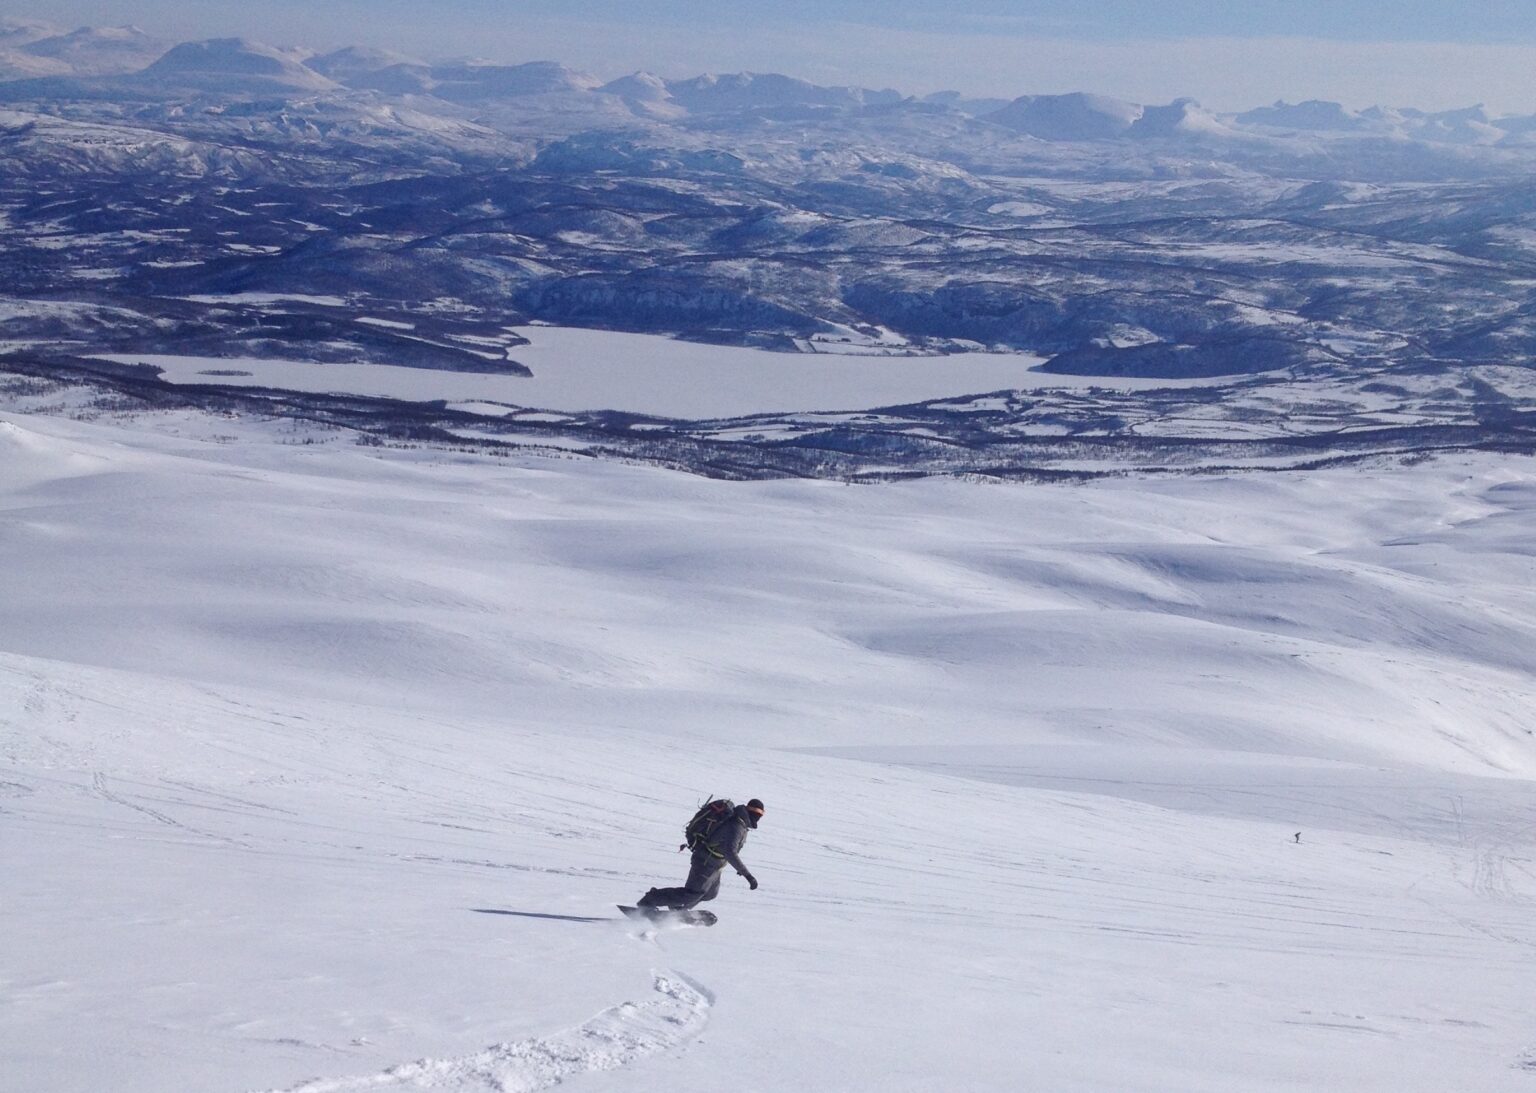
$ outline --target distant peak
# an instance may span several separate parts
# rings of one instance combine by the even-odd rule
[[[738,72],[727,74],[709,73],[686,79],[666,80],[665,84],[674,101],[683,104],[689,111],[712,112],[765,109],[834,108],[851,109],[867,105],[901,100],[897,92],[877,91],[854,87],[817,85],[806,80],[777,73]]]
[[[86,26],[75,29],[62,37],[70,38],[100,38],[111,39],[149,37],[142,29],[132,24],[124,24],[117,26],[100,27]]]
[[[274,85],[315,90],[336,87],[330,80],[302,64],[294,53],[240,37],[182,43],[172,48],[140,74],[149,79],[192,78],[202,85],[214,80],[214,88],[218,89],[217,80],[255,80]]]
[[[55,36],[63,33],[62,29],[55,25],[38,20],[21,19],[10,17],[0,17],[0,38],[9,38],[27,35],[38,37]]]
[[[1128,136],[1146,138],[1173,137],[1186,137],[1204,135],[1233,135],[1233,130],[1193,98],[1181,97],[1164,106],[1147,107],[1128,131]]]
[[[598,90],[625,98],[647,101],[661,101],[670,97],[666,81],[652,73],[644,71],[638,71],[627,76],[621,77],[601,86]]]
[[[399,65],[425,67],[425,61],[393,51],[371,47],[350,46],[310,58],[304,62],[306,66],[329,77],[357,76],[376,72]]]
[[[1090,140],[1111,138],[1127,132],[1143,115],[1145,109],[1138,104],[1086,92],[1074,92],[1065,94],[1023,96],[999,110],[985,116],[986,120],[1047,140]]]
[[[544,60],[507,65],[475,60],[435,65],[430,68],[430,91],[435,96],[453,101],[472,102],[488,101],[501,98],[550,94],[581,93],[597,90],[602,84],[597,78],[557,62]]]
[[[1366,122],[1365,116],[1347,109],[1337,102],[1313,99],[1293,104],[1278,99],[1273,105],[1250,110],[1235,117],[1239,123],[1297,130],[1329,131],[1358,129]]]

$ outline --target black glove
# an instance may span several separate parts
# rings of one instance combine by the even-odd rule
[[[758,882],[754,876],[748,872],[743,872],[741,875],[749,885],[749,889],[755,891],[758,887]]]

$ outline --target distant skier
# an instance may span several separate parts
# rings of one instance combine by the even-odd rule
[[[751,890],[757,890],[758,882],[741,860],[739,854],[749,831],[755,830],[764,812],[763,802],[755,797],[745,805],[734,805],[727,800],[712,801],[701,808],[685,829],[685,844],[681,849],[692,849],[691,869],[682,887],[652,888],[638,902],[638,907],[656,910],[689,910],[701,902],[712,900],[717,896],[724,867],[729,864],[745,879]]]

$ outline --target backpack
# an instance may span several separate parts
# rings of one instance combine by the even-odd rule
[[[715,830],[734,813],[735,805],[730,799],[712,799],[699,808],[684,828],[685,842],[679,849],[691,849],[702,843],[708,845]]]

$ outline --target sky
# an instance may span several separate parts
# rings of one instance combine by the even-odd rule
[[[1380,103],[1445,109],[1483,103],[1494,113],[1536,113],[1536,3],[1490,0],[1474,4],[1424,0],[1256,0],[1238,4],[1208,0],[822,0],[562,0],[435,0],[428,6],[417,0],[207,0],[191,5],[182,0],[38,0],[33,7],[6,3],[0,17],[39,18],[66,26],[133,24],[173,40],[234,35],[322,50],[349,44],[380,46],[423,57],[475,56],[497,61],[558,60],[609,79],[643,68],[670,77],[729,71],[777,71],[823,83],[886,87],[917,94],[946,89],[997,97],[1089,90],[1151,104],[1187,94],[1218,110],[1247,108],[1280,99],[1330,98],[1358,108]]]

